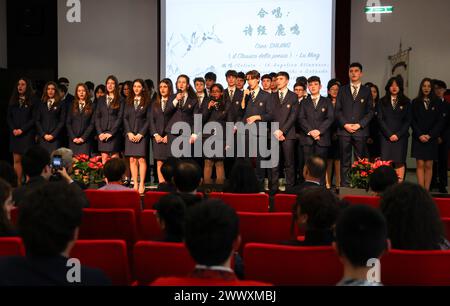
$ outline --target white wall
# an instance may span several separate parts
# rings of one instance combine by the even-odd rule
[[[380,23],[369,23],[364,12],[365,0],[354,0],[352,6],[351,61],[360,61],[364,66],[365,73],[364,81],[372,81],[381,88],[384,94],[384,87],[390,75],[390,64],[387,56],[397,53],[401,40],[404,48],[412,47],[410,60],[409,87],[408,95],[412,98],[417,95],[419,84],[422,78],[427,77],[441,79],[450,84],[450,1],[434,0],[381,0],[381,5],[394,5],[394,14],[384,14]]]
[[[7,35],[6,4],[6,0],[0,0],[0,68],[7,68]]]
[[[77,82],[93,81],[96,85],[105,82],[106,77],[110,74],[116,75],[120,82],[137,78],[150,78],[156,81],[158,68],[157,57],[157,0],[95,0],[81,1],[81,23],[69,23],[66,19],[67,10],[66,0],[58,0],[58,64],[59,76],[67,76],[71,82],[71,92]]]

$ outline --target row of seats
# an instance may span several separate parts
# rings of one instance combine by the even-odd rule
[[[133,209],[137,213],[142,210],[140,197],[138,193],[133,191],[111,191],[87,190],[86,194],[92,208],[122,208]],[[216,193],[209,193],[208,198],[221,199],[227,204],[233,207],[238,212],[269,212],[269,196],[266,194],[238,194]],[[277,194],[274,198],[273,212],[292,212],[292,208],[296,201],[297,195]],[[346,196],[343,198],[352,204],[366,204],[379,209],[380,201],[380,197],[364,196]],[[154,192],[150,191],[145,194],[143,208],[144,210],[153,209],[153,205],[158,202],[161,197],[168,194],[165,192]],[[434,198],[440,212],[442,218],[450,218],[450,198]],[[203,197],[203,193],[198,193],[198,196]]]
[[[77,241],[70,257],[78,258],[83,265],[101,269],[106,273],[115,285],[147,285],[158,277],[171,276],[184,276],[194,269],[195,265],[184,245],[180,243],[138,242],[133,249],[133,269],[130,268],[125,242],[114,240],[103,241],[99,240]],[[244,253],[244,262],[246,279],[261,281],[279,286],[324,285],[335,285],[342,277],[343,272],[341,262],[332,247],[298,247],[262,244],[251,243],[246,245]],[[439,286],[450,285],[450,251],[408,251],[392,250],[381,258],[381,279],[384,285],[416,285]],[[24,249],[20,238],[0,238],[0,256],[24,256]],[[109,254],[104,256],[98,254]]]

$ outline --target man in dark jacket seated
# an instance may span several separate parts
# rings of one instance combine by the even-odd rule
[[[320,156],[314,155],[309,158],[306,162],[303,171],[303,176],[305,180],[302,184],[291,187],[293,188],[288,188],[285,193],[288,194],[299,194],[303,190],[307,188],[316,187],[321,186],[325,176],[326,172],[326,163]]]
[[[42,185],[31,192],[24,198],[19,211],[18,229],[26,249],[26,257],[12,257],[0,259],[0,286],[75,286],[86,285],[91,286],[110,285],[108,278],[99,270],[83,267],[78,260],[70,260],[70,252],[77,239],[82,217],[82,210],[83,200],[73,185],[69,185],[63,182],[53,182]]]

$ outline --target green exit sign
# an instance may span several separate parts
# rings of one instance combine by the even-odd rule
[[[365,13],[368,14],[381,14],[392,13],[393,11],[393,6],[367,6],[369,7],[365,7]]]

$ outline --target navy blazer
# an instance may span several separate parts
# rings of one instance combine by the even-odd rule
[[[65,124],[66,120],[66,114],[67,108],[65,104],[60,101],[59,103],[54,103],[50,110],[48,109],[47,102],[40,102],[36,107],[36,113],[35,111],[36,119],[35,118],[36,125],[36,129],[39,137],[43,137],[48,134],[54,136],[52,137],[57,138]]]
[[[440,136],[445,124],[446,114],[442,108],[442,104],[436,99],[431,100],[430,105],[428,110],[426,110],[423,100],[414,99],[412,103],[412,120],[411,124],[413,131],[413,137],[418,138],[423,135],[429,135],[432,139],[436,139]]]
[[[163,112],[160,103],[159,105],[155,102],[153,102],[150,107],[150,125],[149,123],[150,134],[153,138],[153,135],[157,134],[161,136],[161,137],[165,137],[166,133],[165,130],[166,124],[170,118],[167,117],[167,111]]]
[[[306,135],[313,130],[319,130],[321,134],[318,143],[318,145],[326,147],[331,145],[331,128],[335,120],[334,113],[334,108],[330,99],[324,97],[320,97],[317,108],[314,108],[314,104],[310,96],[302,101],[300,108],[298,119],[302,130],[300,134],[300,140],[302,145],[313,145],[315,140],[310,136]]]
[[[27,133],[35,128],[35,111],[36,103],[40,102],[33,99],[29,105],[25,105],[22,107],[20,107],[19,102],[8,106],[7,117],[7,123],[11,133],[16,129],[22,129],[23,133]]]
[[[194,112],[196,109],[198,102],[196,98],[192,98],[188,97],[182,108],[176,107],[173,105],[173,101],[177,98],[175,94],[169,98],[165,112],[169,119],[165,129],[167,134],[171,134],[172,126],[176,123],[181,122],[185,122],[191,126],[192,133],[194,133],[193,129],[194,127]]]
[[[273,100],[272,95],[260,89],[258,94],[255,98],[255,101],[252,101],[250,94],[245,98],[245,109],[242,109],[241,105],[240,116],[241,120],[247,126],[247,119],[253,116],[261,116],[261,121],[255,122],[257,130],[259,131],[259,126],[260,122],[271,122],[273,118],[272,111],[273,104]],[[267,137],[266,133],[264,135],[258,135],[260,136]],[[268,125],[268,130],[271,127]]]
[[[377,117],[380,129],[381,135],[387,139],[396,134],[399,139],[405,137],[409,137],[409,130],[411,123],[412,118],[411,109],[411,104],[408,98],[404,97],[402,101],[399,101],[397,106],[395,110],[393,109],[390,96],[385,96],[378,102],[377,107]]]
[[[272,105],[273,122],[279,122],[279,128],[283,133],[286,139],[291,140],[296,140],[295,123],[297,120],[299,110],[299,106],[297,95],[289,89],[285,97],[282,104],[278,92],[272,93],[272,99],[273,107]]]
[[[218,108],[220,109],[216,109],[216,107],[208,108],[208,105],[205,106],[207,107],[203,107],[203,116],[204,122],[205,124],[209,122],[215,122],[220,123],[223,129],[223,133],[226,133],[225,129],[227,120],[228,117],[232,107],[231,103],[226,103],[223,99],[221,107]],[[218,137],[222,138],[221,136],[225,137],[225,134],[221,135],[218,135]]]
[[[229,122],[233,122],[235,123],[242,120],[242,118],[239,118],[242,110],[241,105],[243,97],[243,91],[236,88],[235,87],[235,91],[233,94],[233,99],[230,97],[228,88],[226,88],[224,94],[224,99],[226,104],[230,104],[231,108],[229,109],[227,121]]]
[[[80,113],[78,109],[74,114],[73,109],[69,108],[67,118],[66,125],[68,135],[71,141],[76,138],[82,138],[86,142],[90,137],[94,129],[94,122],[95,106],[96,105],[92,104],[92,110],[89,114],[84,110]]]
[[[151,107],[147,105],[147,107],[139,105],[137,109],[132,105],[126,103],[124,111],[123,123],[124,123],[125,134],[131,133],[135,134],[139,134],[145,136],[148,134],[149,126],[151,120],[150,115],[150,111]]]
[[[365,137],[369,136],[369,124],[373,117],[373,108],[372,110],[373,101],[370,88],[362,85],[361,84],[359,92],[355,100],[353,100],[351,85],[346,85],[340,88],[336,103],[336,118],[339,124],[338,135],[341,136],[348,136]],[[353,134],[348,133],[343,127],[347,124],[359,124],[362,128]]]
[[[113,109],[107,106],[106,96],[102,96],[104,97],[100,97],[97,103],[95,115],[95,127],[98,135],[105,133],[109,133],[114,136],[117,134],[122,126],[124,109],[124,105],[125,103],[123,98],[119,98],[119,108]]]

